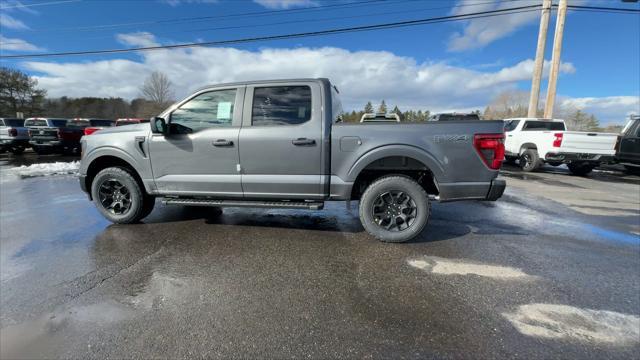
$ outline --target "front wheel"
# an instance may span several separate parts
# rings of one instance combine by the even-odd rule
[[[570,171],[573,175],[582,176],[584,176],[591,172],[596,166],[595,164],[585,163],[571,163],[567,165]]]
[[[361,197],[359,210],[361,223],[367,232],[379,240],[385,242],[405,242],[417,236],[423,230],[427,223],[430,215],[430,204],[426,191],[413,179],[405,176],[395,175],[389,175],[378,179],[368,186]]]
[[[119,223],[128,224],[137,222],[151,212],[153,205],[147,202],[153,199],[146,195],[132,174],[128,169],[121,167],[109,167],[99,172],[94,179],[91,185],[91,192],[94,203],[102,215],[109,220],[115,223]]]

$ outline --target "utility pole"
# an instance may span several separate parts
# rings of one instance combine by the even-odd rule
[[[558,75],[559,75],[560,62],[560,58],[562,46],[563,34],[567,9],[567,0],[560,0],[558,10],[557,19],[554,38],[553,51],[551,63],[551,68],[548,83],[548,88],[545,106],[544,118],[553,118],[553,110],[555,101]]]
[[[537,116],[538,105],[541,81],[543,70],[545,49],[551,8],[552,0],[543,0],[541,17],[539,33],[535,60],[530,98],[528,110],[528,117],[533,118]]]

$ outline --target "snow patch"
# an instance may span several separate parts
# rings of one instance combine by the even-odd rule
[[[583,309],[566,305],[546,304],[528,304],[520,306],[514,313],[503,313],[502,315],[512,323],[518,331],[525,335],[542,338],[574,340],[585,342],[595,342],[622,345],[632,345],[640,343],[640,317],[611,311]]]
[[[8,169],[5,173],[6,175],[15,176],[22,178],[56,175],[77,174],[80,166],[80,161],[74,161],[72,162],[63,162],[45,163],[33,164],[28,166],[24,165]]]
[[[484,264],[468,262],[458,259],[448,259],[436,257],[425,257],[418,259],[408,260],[408,264],[413,267],[435,274],[452,275],[475,275],[499,279],[518,279],[522,280],[536,278],[533,276],[525,273],[519,269],[510,267]]]

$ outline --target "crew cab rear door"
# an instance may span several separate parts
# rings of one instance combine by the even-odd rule
[[[301,81],[289,83],[269,83],[247,86],[246,97],[243,119],[243,125],[240,131],[240,162],[242,170],[242,185],[245,198],[310,199],[321,199],[325,196],[321,184],[322,154],[322,103],[321,88],[318,83]]]
[[[206,89],[195,94],[177,105],[167,117],[170,134],[151,134],[149,145],[149,153],[153,175],[158,192],[167,195],[198,195],[233,198],[242,198],[241,179],[239,169],[238,138],[242,117],[242,106],[244,98],[244,86],[225,87]]]

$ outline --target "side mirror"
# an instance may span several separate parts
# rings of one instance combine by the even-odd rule
[[[164,118],[158,117],[154,117],[151,122],[151,128],[153,133],[163,134],[167,134],[168,132],[168,127]]]

